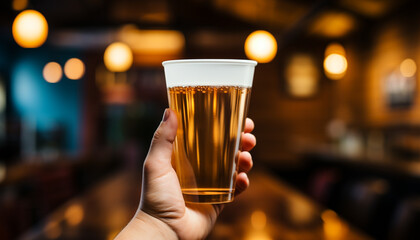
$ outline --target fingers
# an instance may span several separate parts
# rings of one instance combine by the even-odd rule
[[[176,113],[170,109],[166,109],[163,117],[162,121],[157,129],[154,134],[145,163],[146,170],[159,170],[159,168],[163,168],[162,170],[166,168],[171,167],[171,157],[173,149],[173,142],[174,142],[177,130],[177,120]]]
[[[253,120],[249,119],[251,118],[246,118],[244,130],[245,133],[249,133],[253,131],[255,125],[254,124]]]
[[[242,152],[239,154],[238,167],[238,171],[239,173],[243,172],[247,173],[251,170],[253,166],[253,162],[251,154],[248,152]]]
[[[235,196],[239,195],[241,193],[246,190],[249,186],[249,180],[247,174],[243,172],[242,172],[238,174],[236,180],[235,192]]]
[[[242,151],[249,151],[253,149],[256,145],[256,138],[253,134],[249,133],[242,133],[241,148]]]

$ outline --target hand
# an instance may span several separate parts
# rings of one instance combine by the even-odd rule
[[[155,133],[147,156],[143,168],[143,176],[141,200],[139,208],[134,218],[127,226],[117,237],[117,239],[156,239],[202,239],[206,237],[212,229],[219,214],[223,208],[224,204],[195,204],[185,203],[175,170],[172,168],[171,161],[172,151],[177,129],[177,120],[175,112],[167,108],[164,115],[163,120]],[[239,194],[249,186],[249,180],[246,173],[253,167],[252,158],[249,152],[256,144],[256,138],[250,132],[254,129],[254,124],[251,119],[246,119],[244,132],[242,136],[241,149],[238,162],[238,172],[235,189],[235,195]]]

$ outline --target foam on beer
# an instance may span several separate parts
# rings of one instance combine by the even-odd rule
[[[228,86],[251,87],[253,78],[254,70],[257,63],[256,61],[248,60],[236,60],[214,59],[195,59],[193,60],[178,60],[166,61],[162,63],[164,67],[166,82],[168,88],[180,86]]]

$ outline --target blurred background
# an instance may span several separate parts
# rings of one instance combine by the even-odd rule
[[[420,239],[420,129],[420,101],[417,66],[420,61],[420,4],[413,0],[147,0],[2,0],[0,4],[0,239],[113,239],[134,214],[140,195],[141,166],[152,136],[168,104],[162,62],[169,59],[200,58],[254,59],[258,61],[248,116],[255,120],[258,144],[252,152],[255,169],[250,175],[251,188],[224,210],[209,239]]]

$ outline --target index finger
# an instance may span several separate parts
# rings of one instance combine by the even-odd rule
[[[253,120],[249,119],[251,118],[246,118],[244,129],[244,130],[245,133],[249,133],[253,131],[255,125],[254,124]]]

